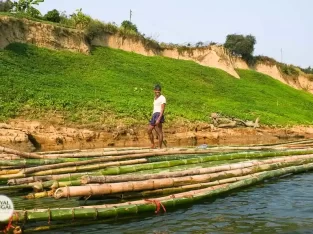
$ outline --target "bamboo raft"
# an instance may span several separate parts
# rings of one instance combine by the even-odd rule
[[[151,214],[162,212],[223,194],[273,178],[285,175],[309,171],[313,169],[313,140],[303,140],[280,144],[264,145],[256,145],[245,147],[239,146],[153,149],[143,148],[110,148],[87,150],[74,150],[28,153],[6,148],[0,146],[0,193],[10,197],[28,200],[37,199],[45,199],[48,208],[36,207],[29,209],[15,209],[12,217],[1,224],[3,228],[19,233],[24,231],[49,230],[73,224],[77,221],[85,223],[92,223],[96,220],[108,220],[125,217],[131,217],[142,213]],[[72,207],[59,207],[55,205],[62,199],[83,201],[83,205]],[[98,201],[95,205],[92,200]]]

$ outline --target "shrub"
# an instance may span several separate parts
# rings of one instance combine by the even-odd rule
[[[33,7],[35,5],[40,5],[38,4],[45,1],[43,0],[20,0],[12,3],[12,11],[18,13],[26,13],[26,14],[35,18],[39,18],[41,15],[41,14],[39,10]]]
[[[104,24],[105,31],[109,33],[114,34],[118,32],[118,27],[114,22],[112,23],[109,22],[109,23]]]
[[[99,35],[104,32],[105,32],[105,24],[98,20],[91,20],[87,27],[86,27],[85,31],[86,35],[90,40],[94,39],[97,35]]]
[[[204,45],[205,44],[201,41],[198,42],[194,45],[197,47],[203,47]]]
[[[303,71],[305,73],[309,74],[313,74],[313,68],[310,67],[310,66],[307,68],[300,68],[302,72]]]
[[[46,13],[48,14],[44,15],[44,19],[48,20],[49,21],[59,23],[61,20],[60,14],[58,10],[55,9],[53,10]]]
[[[67,15],[65,11],[61,12],[60,13],[60,21],[59,23],[66,26],[71,27],[75,27],[75,25],[73,19]]]
[[[144,37],[142,34],[142,41],[144,46],[146,50],[150,50],[150,49],[156,53],[157,54],[159,54],[162,49],[162,48],[158,42],[159,41],[157,41],[151,37]]]
[[[133,31],[137,33],[138,33],[138,31],[137,26],[130,21],[126,20],[125,20],[121,23],[121,27],[125,28],[127,30]]]
[[[71,19],[73,20],[74,24],[77,29],[86,29],[89,24],[91,21],[92,20],[90,16],[87,15],[82,12],[82,8],[76,10],[76,13],[75,13],[71,15]]]
[[[3,1],[1,0],[0,3],[0,12],[9,12],[11,11],[13,7],[13,3],[9,0]]]
[[[294,66],[285,64],[280,64],[280,68],[281,72],[287,75],[292,76],[298,76],[299,74],[299,72]]]
[[[267,56],[259,55],[260,56],[255,56],[256,63],[257,62],[259,62],[267,64],[273,65],[277,64],[277,61],[276,60],[272,58]]]

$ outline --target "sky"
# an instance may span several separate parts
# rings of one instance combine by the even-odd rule
[[[160,42],[183,44],[188,43],[207,42],[214,41],[212,42],[224,43],[227,35],[237,33],[246,35],[251,34],[256,37],[257,43],[255,47],[254,55],[263,55],[271,57],[278,61],[299,66],[305,68],[309,66],[313,67],[313,60],[310,55],[313,55],[313,29],[312,31],[313,16],[312,12],[313,6],[313,1],[309,0],[215,0],[159,0],[157,1],[147,0],[46,0],[37,7],[44,15],[48,10],[56,9],[70,14],[81,7],[83,12],[91,16],[104,22],[114,22],[120,25],[122,21],[130,19],[130,9],[132,12],[132,17],[131,21],[136,25],[140,32],[155,39]]]

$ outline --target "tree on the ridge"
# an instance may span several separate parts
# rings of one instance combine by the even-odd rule
[[[76,13],[73,13],[71,16],[71,18],[74,22],[76,28],[81,29],[86,29],[89,24],[90,24],[91,20],[92,20],[90,16],[87,15],[82,12],[82,8],[76,10]]]
[[[4,1],[0,0],[0,12],[8,12],[12,10],[13,4],[13,3],[9,0]]]
[[[58,10],[54,9],[55,10],[48,11],[46,15],[44,15],[44,18],[49,21],[59,23],[61,20],[60,14]]]
[[[137,26],[130,21],[126,20],[124,20],[121,24],[121,26],[127,30],[131,30],[137,33],[138,33],[138,31]]]
[[[251,58],[254,50],[254,46],[256,43],[256,39],[254,36],[250,35],[244,36],[245,35],[232,34],[228,34],[226,38],[226,42],[224,43],[224,47],[230,50],[232,54],[233,55],[238,56],[242,56],[243,59],[248,60]]]
[[[20,1],[13,2],[13,7],[12,11],[18,13],[24,13],[29,15],[33,17],[38,17],[41,15],[40,11],[36,9],[33,5],[40,5],[38,4],[45,1],[43,0],[18,0]]]

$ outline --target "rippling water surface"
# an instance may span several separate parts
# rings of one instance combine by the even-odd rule
[[[68,227],[56,230],[48,233],[157,233],[159,234],[164,233],[313,233],[313,173],[304,173],[271,180],[261,184],[236,191],[215,200],[206,201],[162,214],[136,217],[130,219],[99,223],[93,225]]]

